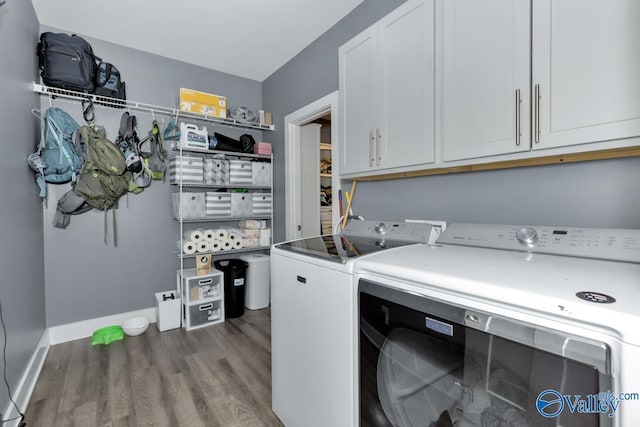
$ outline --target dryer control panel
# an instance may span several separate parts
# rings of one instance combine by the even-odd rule
[[[417,223],[384,221],[350,220],[341,233],[346,236],[369,237],[396,241],[422,243],[427,243],[431,232],[432,225],[424,223]]]
[[[448,244],[540,253],[640,263],[640,230],[622,229],[589,228],[554,226],[548,226],[481,224],[473,224],[453,223],[443,232],[436,242],[438,244]]]

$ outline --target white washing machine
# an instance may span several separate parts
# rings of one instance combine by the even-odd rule
[[[357,313],[359,420],[361,426],[568,426],[582,427],[601,426],[634,427],[640,417],[640,230],[619,230],[564,227],[523,227],[503,225],[451,224],[434,246],[410,246],[357,261],[354,278],[358,284]]]
[[[340,235],[317,236],[273,245],[271,252],[271,332],[272,370],[272,407],[274,412],[286,426],[325,427],[351,426],[356,422],[354,369],[356,360],[353,338],[355,325],[353,268],[355,261],[382,252],[392,252],[402,246],[427,242],[432,231],[430,225],[417,223],[361,221],[350,221]]]

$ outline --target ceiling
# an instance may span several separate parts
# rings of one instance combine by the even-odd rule
[[[107,1],[87,0],[32,0],[40,24],[149,52],[155,54],[258,81],[262,81],[287,62],[351,11],[364,0],[280,0],[111,0]]]

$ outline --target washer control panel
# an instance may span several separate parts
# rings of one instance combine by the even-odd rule
[[[397,241],[423,243],[428,241],[431,231],[431,225],[424,223],[393,222],[388,221],[349,220],[342,233],[347,236],[370,237],[376,237],[383,240],[385,239]]]
[[[640,263],[640,230],[542,226],[528,226],[454,223],[449,225],[447,229],[441,234],[436,243],[479,247],[581,257]]]

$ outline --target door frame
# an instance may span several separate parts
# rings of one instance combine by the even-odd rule
[[[338,90],[327,95],[285,116],[285,232],[286,240],[293,240],[300,236],[297,227],[301,220],[301,213],[299,204],[301,188],[300,183],[300,127],[331,112],[332,163],[332,230],[339,221],[337,208],[339,201],[338,194],[340,189],[339,170],[339,129]]]

